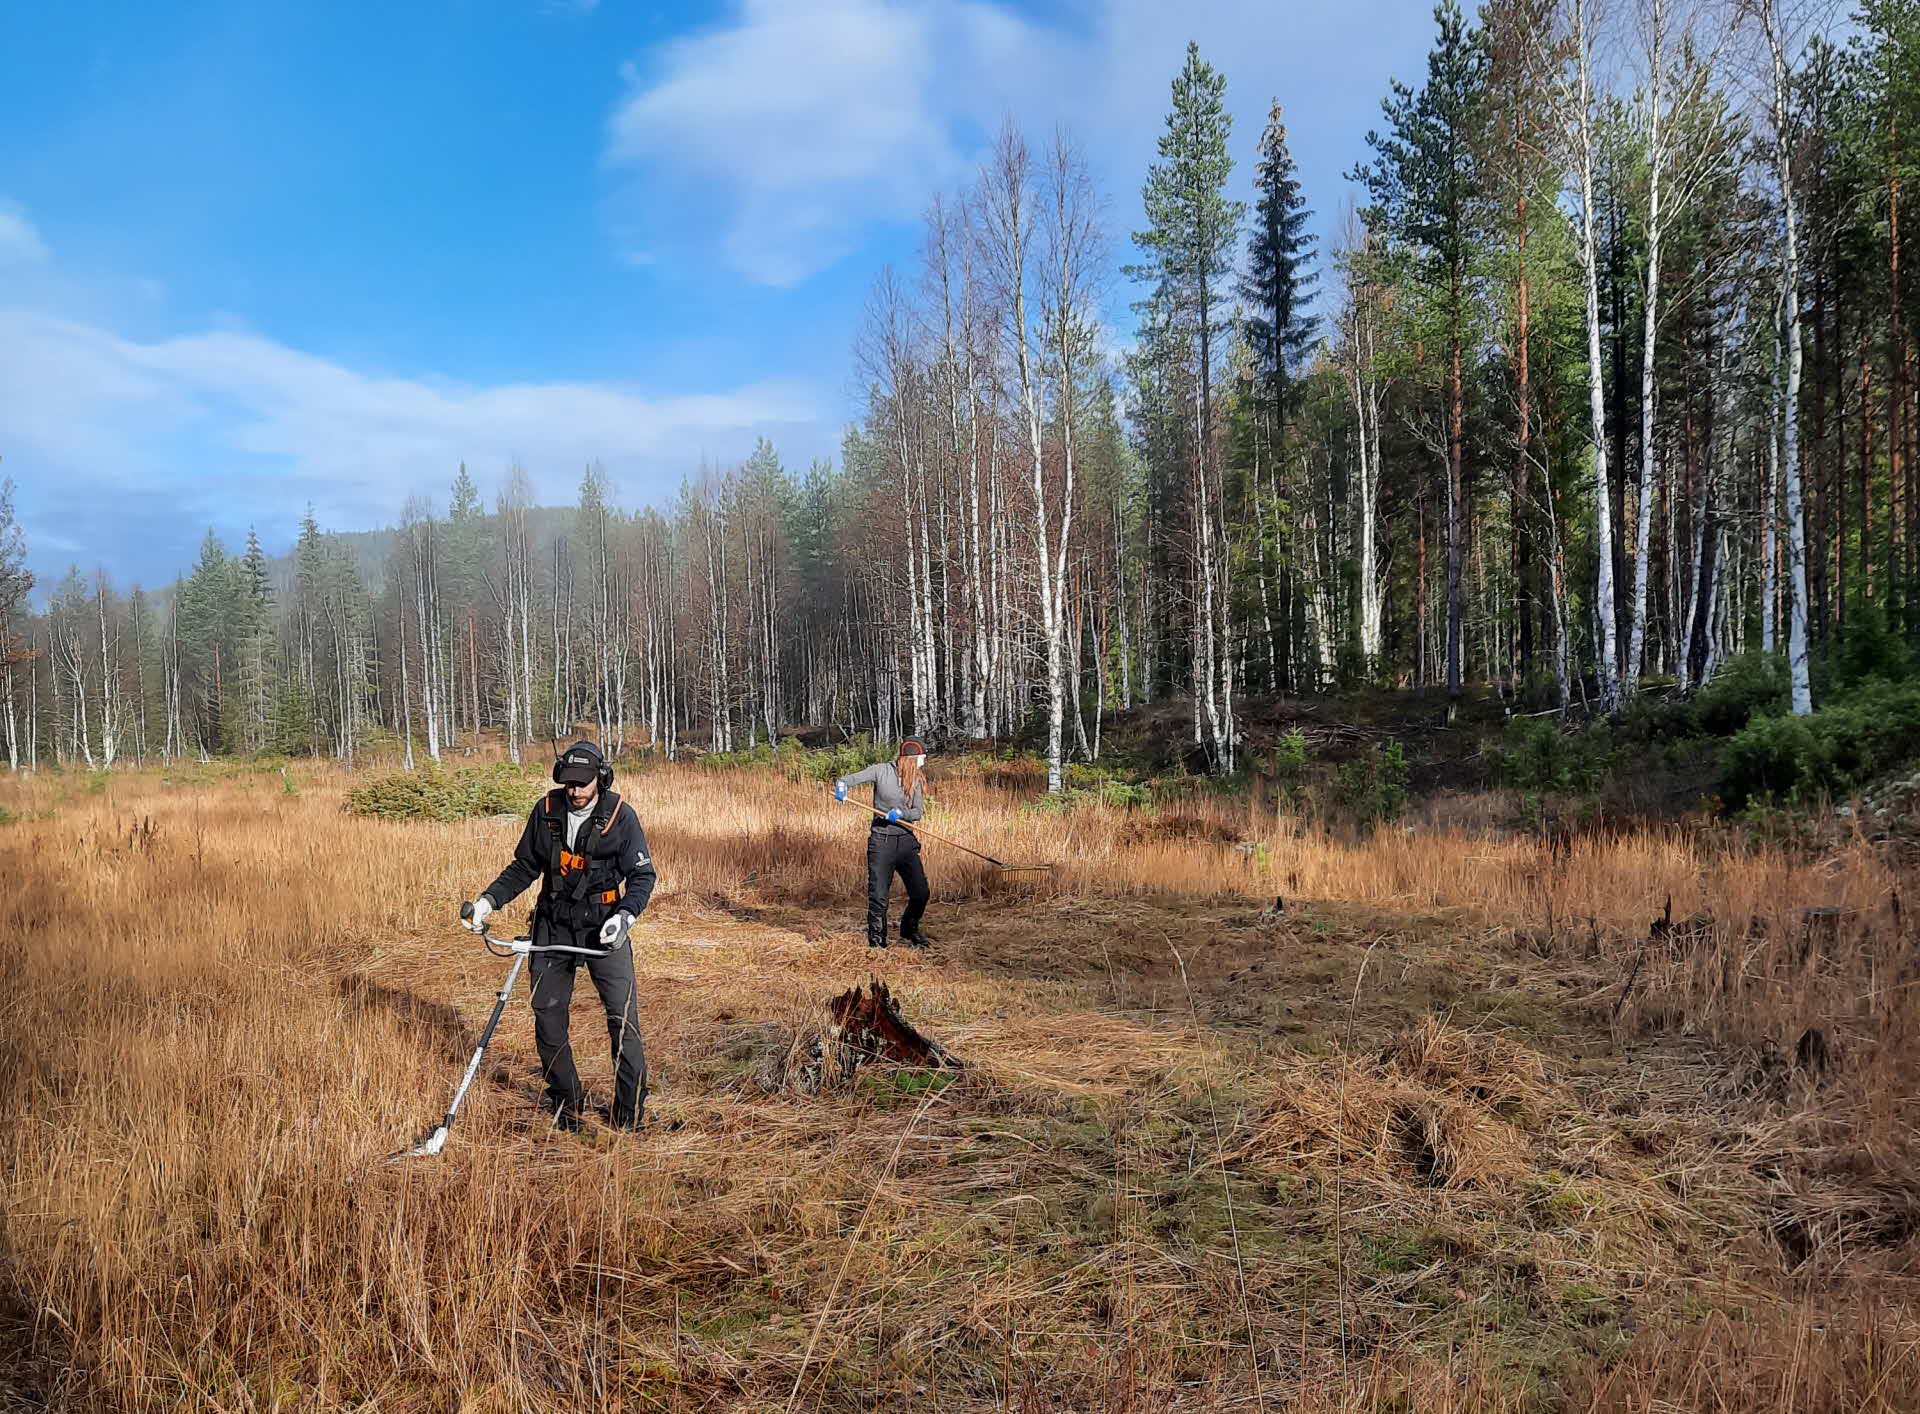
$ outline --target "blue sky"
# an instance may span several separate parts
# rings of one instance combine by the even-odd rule
[[[1333,234],[1389,76],[1418,79],[1432,28],[1427,0],[1362,0],[1324,7],[1281,0],[675,0],[410,0],[66,2],[0,13],[0,78],[10,139],[0,146],[0,473],[14,478],[32,566],[46,584],[73,562],[153,585],[186,568],[209,524],[236,546],[255,525],[271,552],[284,551],[309,501],[329,529],[390,524],[416,491],[440,502],[462,458],[489,495],[517,458],[546,502],[569,502],[589,459],[603,462],[626,506],[665,499],[687,473],[740,458],[765,434],[792,465],[833,454],[857,401],[850,346],[870,281],[885,262],[911,267],[926,198],[969,182],[989,133],[1008,112],[1037,134],[1064,121],[1084,143],[1111,203],[1116,260],[1124,259],[1172,78],[1189,37],[1227,74],[1242,185],[1270,99],[1279,97],[1323,235]]]

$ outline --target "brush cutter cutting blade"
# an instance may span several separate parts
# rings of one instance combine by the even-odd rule
[[[394,1155],[389,1159],[389,1163],[397,1163],[410,1158],[437,1156],[443,1149],[449,1137],[449,1128],[442,1124],[423,1142],[413,1148]]]

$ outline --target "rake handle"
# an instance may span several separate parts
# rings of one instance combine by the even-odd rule
[[[1025,872],[1021,867],[1008,865],[993,857],[918,825],[901,821],[896,823],[912,832],[931,838],[979,858],[1003,870],[1014,872]],[[869,803],[853,801],[850,797],[847,803],[862,804],[874,814],[883,818],[889,813]]]

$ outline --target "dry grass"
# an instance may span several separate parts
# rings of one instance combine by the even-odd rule
[[[341,774],[296,765],[297,797],[271,772],[10,780],[0,787],[0,941],[10,965],[0,1034],[5,1288],[20,1359],[0,1390],[23,1407],[164,1410],[1218,1409],[1914,1408],[1916,971],[1887,862],[1862,845],[1815,859],[1666,830],[1548,845],[1455,829],[1338,842],[1241,803],[1199,801],[1169,827],[1105,809],[1024,813],[1018,773],[943,782],[932,827],[1008,860],[1058,862],[1052,880],[1014,880],[930,843],[936,954],[877,958],[912,1019],[971,1063],[943,1090],[882,1073],[818,1100],[758,1092],[749,1078],[877,961],[860,943],[861,816],[767,775],[663,768],[631,781],[664,881],[636,938],[662,1119],[638,1142],[545,1132],[522,996],[443,1159],[390,1168],[382,1160],[436,1119],[501,974],[450,922],[511,848],[512,824],[400,825],[345,817]],[[1670,893],[1678,925],[1645,942]],[[1825,1066],[1799,1044],[1810,1026],[1827,1041]],[[605,1083],[605,1058],[583,1047],[588,1083]],[[1284,920],[1257,918],[1275,892],[1290,900]],[[584,988],[575,1037],[596,1034]]]

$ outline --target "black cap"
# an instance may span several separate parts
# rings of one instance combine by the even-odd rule
[[[582,741],[571,746],[557,762],[553,777],[556,782],[565,785],[586,785],[597,780],[604,765],[604,756],[592,742]]]

